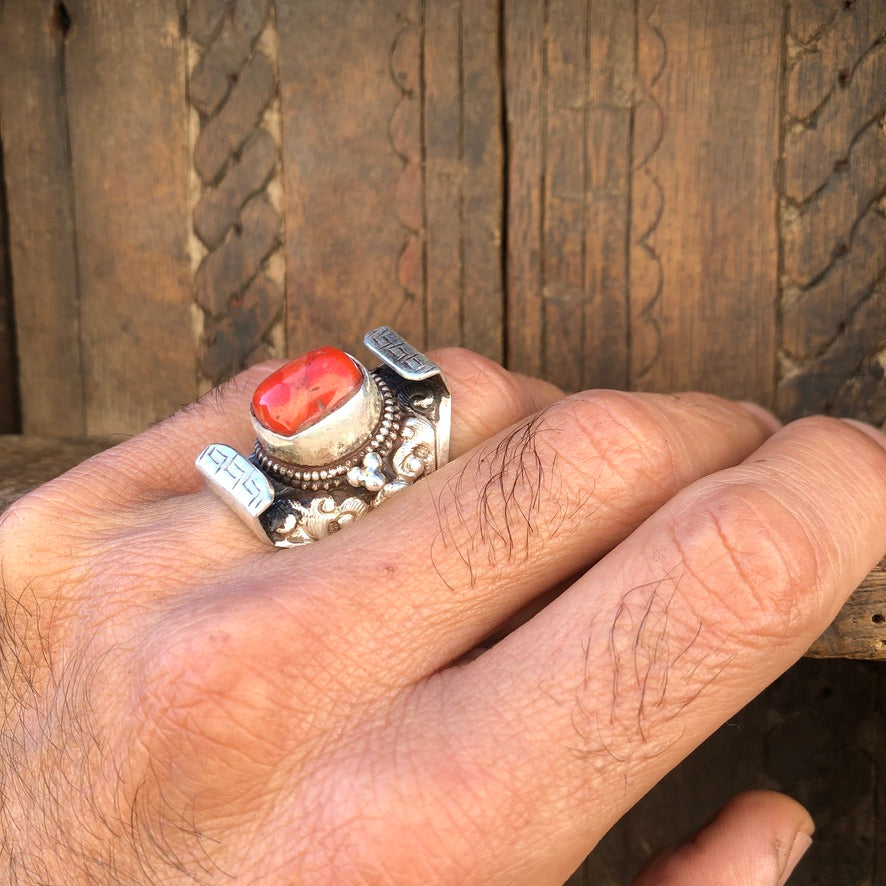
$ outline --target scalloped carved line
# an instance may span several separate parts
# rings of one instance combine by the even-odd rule
[[[389,126],[389,138],[392,150],[397,154],[403,165],[395,186],[394,207],[396,219],[404,231],[405,239],[397,261],[397,280],[406,298],[410,300],[421,298],[424,286],[424,259],[422,241],[423,215],[422,195],[423,181],[421,135],[421,85],[420,81],[421,37],[421,25],[415,3],[410,0],[399,0],[395,5],[402,25],[392,45],[389,61],[390,77],[402,95],[392,113]]]
[[[664,139],[665,123],[663,111],[654,91],[667,65],[668,51],[665,37],[655,20],[660,3],[646,1],[642,6],[637,22],[638,62],[638,88],[643,92],[635,107],[633,155],[641,157],[633,165],[633,192],[631,226],[631,299],[638,322],[633,324],[631,374],[634,386],[642,387],[660,358],[662,343],[661,327],[657,313],[663,293],[663,264],[654,244],[654,236],[665,210],[663,189],[652,167],[654,158]]]

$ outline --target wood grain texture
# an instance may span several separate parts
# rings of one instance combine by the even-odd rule
[[[97,0],[72,0],[67,5],[71,21],[65,55],[75,206],[86,431],[91,435],[134,432],[166,416],[195,397],[197,390],[191,312],[191,276],[187,248],[187,132],[184,47],[180,27],[180,11],[175,0],[139,5],[106,4]]]
[[[544,81],[545,71],[545,4],[542,0],[504,1],[506,118],[508,133],[507,191],[508,195],[507,241],[506,246],[508,347],[506,364],[511,368],[532,375],[544,375],[545,363],[542,344],[545,320],[545,304],[542,294],[543,281],[541,212],[544,191],[545,145],[543,134],[545,103]]]
[[[79,436],[87,430],[83,388],[73,192],[66,89],[66,33],[61,23],[51,17],[45,4],[6,3],[0,4],[0,114],[3,124],[3,146],[9,216],[9,242],[14,287],[20,383],[27,395],[21,403],[23,427],[28,433]]]
[[[586,0],[553,0],[541,4],[506,3],[505,19],[509,144],[508,256],[509,366],[545,376],[569,390],[598,386],[623,387],[627,385],[628,298],[627,257],[631,129],[634,67],[634,14],[631,5],[615,2],[587,4]]]
[[[423,116],[427,281],[426,286],[428,347],[458,343],[503,362],[503,326],[504,316],[502,262],[503,153],[499,31],[500,3],[469,3],[464,0],[451,0],[425,5],[423,60]]]
[[[289,285],[287,312],[288,339],[293,353],[330,342],[358,351],[365,330],[387,323],[421,347],[425,341],[425,324],[420,283],[423,278],[422,251],[415,237],[421,225],[420,165],[416,161],[416,144],[420,144],[419,113],[409,105],[419,103],[416,4],[372,0],[360,4],[307,0],[298,4],[279,4],[278,17],[280,44],[281,105],[283,136],[287,281]]]
[[[86,441],[66,440],[28,435],[10,435],[0,434],[0,514],[15,500],[61,474],[111,445],[114,440],[98,438]]]
[[[774,169],[778,148],[778,75],[781,47],[781,9],[770,2],[721,3],[716,0],[692,0],[686,3],[641,1],[638,7],[638,101],[635,124],[631,248],[631,386],[649,390],[697,389],[773,403],[777,250]]]
[[[876,0],[823,4],[808,0],[791,3],[786,37],[787,59],[780,212],[782,253],[779,409],[786,418],[822,411],[861,418],[886,428],[886,210],[886,6]]]
[[[813,657],[826,658],[886,659],[886,557],[853,593],[841,610],[837,618],[811,648],[807,654]]]
[[[266,38],[274,32],[274,16],[267,0],[238,0],[225,6],[205,0],[194,0],[188,10],[189,32],[194,40],[195,63],[188,80],[188,96],[199,117],[199,133],[194,144],[193,163],[199,178],[199,195],[193,208],[193,229],[205,251],[194,278],[195,302],[203,310],[200,369],[208,384],[217,384],[265,356],[281,356],[285,349],[275,340],[275,325],[282,319],[284,300],[282,265],[282,217],[273,195],[279,194],[279,135],[274,122],[278,89],[274,44]]]

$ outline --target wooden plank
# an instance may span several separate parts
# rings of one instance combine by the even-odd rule
[[[331,342],[359,350],[364,331],[382,323],[391,325],[419,347],[425,344],[421,202],[419,19],[415,3],[374,0],[358,4],[335,0],[280,4],[276,13],[279,37],[285,209],[288,341],[293,352]]]
[[[886,558],[884,558],[853,593],[833,622],[807,653],[810,657],[831,658],[879,659],[886,661]]]
[[[197,391],[188,239],[187,183],[188,157],[184,46],[177,0],[145,4],[110,4],[94,0],[72,0],[67,4],[71,21],[65,59],[75,193],[86,428],[91,435],[134,432],[167,415],[194,398]]]
[[[75,436],[84,434],[86,427],[81,380],[81,357],[73,205],[73,190],[65,90],[66,23],[48,15],[44,4],[3,3],[0,7],[0,112],[3,120],[10,249],[16,305],[21,390],[26,393],[21,405],[23,429],[30,433]]]
[[[817,21],[813,40],[807,36],[809,20],[814,21],[815,0],[799,0],[790,7],[788,43],[794,50],[788,57],[780,221],[783,260],[781,307],[779,410],[786,418],[822,411],[859,417],[886,427],[886,210],[886,156],[882,129],[886,105],[886,6],[876,0],[862,0],[842,5],[823,21]]]
[[[7,206],[3,160],[3,144],[0,140],[0,434],[16,433],[20,430],[20,422],[18,398],[18,379],[14,322],[12,282],[9,249]]]
[[[114,441],[102,438],[77,441],[43,437],[0,434],[0,513],[17,499],[44,483],[61,474],[111,445]]]
[[[584,311],[582,387],[625,388],[629,383],[629,268],[631,132],[634,109],[636,75],[634,45],[636,23],[633,4],[616,0],[590,3],[588,42],[588,102],[584,130],[587,177],[586,188],[584,289],[588,296]]]
[[[507,363],[510,368],[534,375],[541,375],[543,371],[542,333],[544,328],[545,306],[542,296],[542,185],[545,160],[545,145],[541,134],[544,123],[544,43],[545,21],[543,0],[504,0],[506,113],[508,132],[508,212],[506,254],[507,294]]]
[[[630,147],[630,123],[633,100],[633,13],[630,5],[616,1],[590,4],[584,0],[556,0],[548,5],[546,54],[548,75],[544,227],[544,274],[546,375],[568,390],[595,387],[624,387],[627,382],[627,241]]]
[[[545,158],[542,215],[542,296],[545,301],[543,347],[545,376],[570,391],[583,388],[582,358],[584,347],[585,266],[587,166],[585,129],[587,77],[588,10],[585,0],[549,0],[546,10],[545,45],[545,104],[543,136],[545,144]]]
[[[280,210],[278,81],[275,30],[268,0],[241,0],[233,6],[214,0],[193,0],[188,10],[188,28],[192,37],[188,97],[197,112],[200,128],[194,144],[194,167],[199,179],[192,191],[194,232],[206,251],[195,274],[195,300],[202,310],[202,333],[199,364],[207,385],[216,385],[257,360],[285,354],[282,330],[284,291],[282,248],[282,214]]]
[[[428,345],[461,344],[502,362],[503,358],[502,219],[503,191],[503,163],[501,129],[501,91],[499,57],[499,3],[474,4],[450,0],[427,5],[423,44],[425,181],[424,207],[426,228]]]
[[[426,174],[425,210],[427,234],[427,295],[428,341],[430,347],[463,343],[464,325],[464,178],[463,138],[464,116],[462,81],[463,33],[461,22],[463,7],[461,0],[445,0],[427,5],[426,12],[424,58],[425,85],[424,92],[425,109],[424,136],[426,151]]]
[[[552,0],[541,8],[518,3],[506,4],[506,58],[510,137],[508,270],[510,362],[512,368],[542,374],[569,390],[595,386],[625,387],[627,379],[628,307],[627,259],[630,147],[634,84],[634,18],[632,6],[612,0],[590,4],[584,0]]]
[[[502,130],[502,101],[500,29],[501,0],[478,3],[462,0],[461,24],[462,28],[463,139],[464,191],[463,203],[464,247],[464,274],[462,295],[464,322],[463,344],[500,362],[504,360],[503,224],[504,180]]]
[[[740,396],[769,404],[773,402],[777,280],[776,198],[774,178],[778,155],[778,75],[781,45],[782,12],[779,6],[762,0],[737,4],[706,0],[659,3],[641,0],[638,42],[638,71],[641,90],[637,110],[631,262],[632,339],[632,385],[649,391],[697,388],[728,396]]]

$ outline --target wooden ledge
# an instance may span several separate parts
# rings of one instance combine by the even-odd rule
[[[886,660],[886,557],[855,590],[834,621],[807,653],[810,657]],[[0,512],[22,495],[116,442],[111,440],[67,441],[28,436],[0,435]]]

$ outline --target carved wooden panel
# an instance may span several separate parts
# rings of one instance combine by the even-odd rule
[[[123,12],[94,0],[2,6],[5,73],[0,82],[7,178],[24,429],[68,435],[136,430],[250,362],[333,340],[355,350],[366,327],[391,322],[419,345],[464,344],[567,387],[702,388],[775,405],[787,417],[819,409],[886,422],[884,274],[884,5],[876,0],[800,0],[786,4],[659,0],[501,0],[473,5],[462,0],[375,0],[355,6],[343,0],[167,0],[122,21]]]
[[[790,5],[785,45],[786,63],[779,221],[783,254],[780,298],[781,328],[778,406],[788,417],[822,411],[859,417],[881,425],[886,423],[886,181],[886,5],[880,0],[859,0],[823,3],[818,0],[797,0]]]
[[[286,215],[287,325],[290,347],[296,351],[332,339],[357,350],[364,330],[380,324],[392,325],[416,344],[467,344],[495,358],[502,358],[503,300],[501,274],[502,146],[500,128],[498,13],[497,3],[446,2],[427,4],[406,0],[375,0],[359,4],[308,0],[295,4],[278,4],[280,40],[286,51],[280,58]]]

